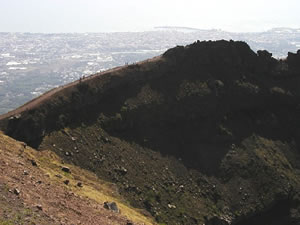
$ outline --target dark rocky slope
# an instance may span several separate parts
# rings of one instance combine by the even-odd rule
[[[14,117],[7,117],[0,121],[2,129],[9,135],[40,149],[52,149],[67,161],[96,172],[100,177],[118,184],[120,192],[136,207],[145,208],[159,223],[174,224],[243,224],[274,224],[283,225],[300,223],[299,191],[300,99],[300,51],[296,54],[289,53],[287,59],[278,61],[265,51],[260,51],[256,54],[244,42],[211,41],[195,43],[185,47],[179,46],[168,51],[156,59],[133,65],[85,80],[54,94],[42,103]]]

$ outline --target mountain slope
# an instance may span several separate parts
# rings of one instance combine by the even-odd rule
[[[285,60],[277,61],[266,51],[260,51],[256,54],[244,42],[211,41],[195,43],[185,47],[179,46],[169,50],[161,56],[151,60],[117,69],[79,81],[47,96],[42,101],[36,100],[27,111],[25,107],[1,117],[0,123],[3,130],[9,135],[39,149],[50,149],[69,162],[94,172],[101,178],[116,184],[120,192],[133,206],[146,209],[159,223],[176,224],[213,224],[218,223],[247,224],[294,224],[299,221],[299,183],[300,95],[300,51],[296,54],[290,53]]]
[[[106,183],[100,180],[93,174],[76,167],[70,165],[66,165],[57,155],[49,151],[45,151],[39,152],[31,148],[22,142],[18,142],[0,133],[0,201],[1,205],[0,214],[0,224],[89,224],[120,224],[125,225],[132,221],[136,224],[155,224],[136,210],[127,206],[118,194],[114,185]],[[115,213],[104,208],[103,201],[116,201],[121,211],[121,214]],[[69,168],[70,172],[64,172],[61,168]],[[69,180],[67,185],[65,180]]]

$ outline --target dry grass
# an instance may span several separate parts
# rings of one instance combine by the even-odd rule
[[[76,195],[98,202],[100,204],[106,201],[116,202],[123,216],[136,223],[148,225],[155,224],[152,219],[145,216],[137,209],[131,208],[118,193],[117,188],[112,184],[101,180],[92,173],[75,166],[69,164],[65,164],[56,154],[50,151],[37,151],[27,146],[23,152],[24,143],[16,141],[0,132],[0,145],[3,149],[0,149],[1,153],[12,155],[13,154],[18,154],[19,156],[34,160],[37,162],[39,168],[47,174],[48,174],[50,180],[58,185],[62,185],[61,181],[67,179],[70,181],[69,185],[64,186]],[[66,173],[61,170],[62,166],[70,167],[71,173]],[[82,183],[84,187],[77,187],[78,182]],[[0,221],[0,225],[8,223],[4,222]],[[58,173],[62,178],[57,177]]]

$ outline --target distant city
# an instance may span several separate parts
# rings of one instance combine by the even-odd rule
[[[76,80],[83,76],[86,76],[118,66],[133,63],[162,54],[166,50],[177,45],[186,45],[194,42],[197,40],[217,40],[221,39],[230,40],[241,40],[247,42],[254,51],[265,49],[272,53],[275,58],[281,58],[286,57],[288,52],[296,52],[300,47],[300,29],[282,28],[276,28],[265,32],[255,33],[232,33],[219,30],[202,30],[190,28],[178,27],[158,27],[154,31],[142,32],[106,33],[77,33],[55,34],[11,33],[0,33],[0,114],[5,113],[19,106],[53,88]]]

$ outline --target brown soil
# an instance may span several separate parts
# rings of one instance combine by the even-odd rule
[[[30,148],[9,138],[1,134],[0,141],[0,202],[1,206],[0,211],[0,224],[85,224],[89,225],[96,224],[127,224],[128,219],[120,214],[115,213],[105,209],[102,204],[85,197],[80,196],[73,192],[64,184],[62,180],[59,183],[50,178],[50,175],[41,170],[39,166],[33,166],[32,162],[26,153]]]

